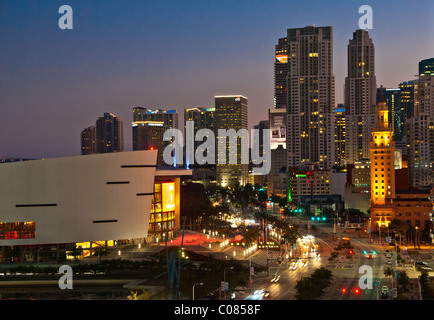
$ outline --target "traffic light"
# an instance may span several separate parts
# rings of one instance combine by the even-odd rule
[[[323,217],[322,220],[325,221],[326,219],[326,217]]]
[[[353,250],[349,250],[349,254],[351,255],[355,253],[354,252]]]
[[[341,291],[342,293],[346,293],[346,288],[342,288]]]

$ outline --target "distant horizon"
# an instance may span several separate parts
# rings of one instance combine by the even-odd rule
[[[372,30],[368,30],[375,46],[377,87],[397,88],[399,83],[416,79],[419,61],[432,58],[434,54],[434,2],[427,0],[420,0],[409,3],[402,0],[372,1],[340,0],[327,3],[319,1],[279,1],[267,2],[255,0],[183,1],[145,1],[133,0],[123,3],[110,0],[98,3],[69,0],[67,4],[74,8],[74,30],[60,30],[58,26],[60,2],[36,2],[29,0],[0,2],[0,79],[0,103],[3,122],[0,131],[0,154],[12,158],[38,159],[80,155],[80,133],[84,128],[95,125],[97,118],[107,111],[117,116],[123,121],[124,151],[132,151],[132,136],[133,108],[142,106],[151,109],[178,110],[179,129],[183,130],[184,109],[197,107],[214,108],[214,96],[238,94],[248,98],[249,129],[263,120],[268,120],[268,109],[273,108],[274,86],[274,50],[279,38],[286,37],[286,29],[310,26],[331,26],[333,30],[333,74],[335,78],[335,107],[344,103],[343,86],[347,71],[347,45],[358,25],[359,17],[358,8],[366,3],[372,6],[374,21]]]

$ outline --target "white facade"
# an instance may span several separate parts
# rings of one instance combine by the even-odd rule
[[[147,236],[156,167],[157,151],[135,151],[79,156],[41,160],[26,161],[0,165],[0,222],[35,222],[35,237],[28,239],[0,239],[0,245],[23,245],[128,239],[135,238],[143,238]]]

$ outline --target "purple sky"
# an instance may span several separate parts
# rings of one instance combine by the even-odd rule
[[[334,72],[336,83],[336,103],[343,103],[343,85],[346,74],[347,43],[358,26],[360,5],[367,4],[373,7],[374,23],[370,34],[375,44],[377,86],[396,87],[400,82],[413,79],[420,60],[434,57],[434,5],[432,0],[340,1],[327,2],[321,1],[196,0],[134,1],[48,1],[0,0],[0,114],[0,156],[47,158],[80,154],[80,133],[83,128],[95,124],[96,119],[105,112],[112,112],[120,117],[124,124],[124,143],[126,151],[132,150],[131,132],[132,108],[136,106],[179,110],[182,124],[184,108],[198,106],[213,107],[215,95],[240,94],[248,97],[249,127],[267,118],[267,109],[273,107],[273,75],[274,49],[277,39],[286,35],[286,29],[308,25],[333,26],[334,46]],[[74,30],[58,29],[59,7],[68,3],[74,10]]]

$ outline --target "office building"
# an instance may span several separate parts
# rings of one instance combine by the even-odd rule
[[[173,110],[153,109],[141,107],[133,107],[133,122],[142,121],[154,121],[163,122],[163,130],[165,131],[172,128],[179,129],[178,122],[178,110]]]
[[[224,187],[229,186],[233,187],[237,184],[241,185],[245,185],[249,180],[248,174],[249,156],[248,152],[249,148],[249,141],[247,135],[247,141],[241,138],[241,135],[237,137],[234,145],[235,147],[230,147],[230,139],[226,139],[226,148],[219,147],[219,139],[224,142],[225,138],[218,134],[219,129],[228,130],[232,129],[238,133],[242,133],[238,130],[245,129],[248,136],[247,98],[240,95],[226,95],[224,96],[215,96],[215,108],[214,121],[216,141],[216,175],[217,183]],[[218,159],[223,159],[222,163],[219,163]],[[230,160],[235,158],[235,162]]]
[[[345,164],[345,125],[345,106],[341,104],[338,104],[337,108],[334,109],[334,135],[335,149],[334,147],[335,153],[335,165],[340,166],[344,166]]]
[[[205,142],[208,139],[209,135],[201,141],[195,141],[194,137],[199,130],[204,129],[208,129],[214,133],[214,120],[215,108],[193,107],[195,108],[188,108],[184,109],[184,145],[185,147],[184,152],[186,152],[186,148],[188,143],[187,139],[190,139],[191,137],[188,131],[187,125],[187,121],[192,122],[192,130],[191,134],[194,140],[192,143],[194,150],[197,150],[198,146]],[[203,165],[195,166],[196,163],[189,163],[192,161],[185,156],[184,161],[186,168],[194,168],[194,172],[200,170],[205,166],[207,167],[207,171],[211,169],[215,170],[215,165]]]
[[[406,134],[407,134],[408,155],[410,176],[410,182],[411,186],[418,187],[431,186],[433,181],[434,145],[434,77],[430,75],[424,75],[413,81],[414,85],[414,100],[412,117],[407,118],[406,122],[407,126]]]
[[[95,141],[96,137],[95,126],[91,126],[82,130],[81,135],[81,154],[84,155],[92,154],[96,153]]]
[[[377,99],[382,95],[388,107],[391,120],[391,126],[393,133],[393,138],[395,142],[403,140],[402,127],[402,118],[401,95],[401,88],[386,88],[382,86],[377,89]]]
[[[278,40],[278,43],[275,47],[275,52],[274,75],[274,108],[281,109],[286,109],[288,105],[287,100],[287,85],[288,77],[288,56],[287,37]]]
[[[429,58],[431,59],[425,59],[420,61],[419,64],[419,76],[425,75],[429,75],[434,76],[434,58]]]
[[[288,80],[287,93],[287,125],[286,143],[288,167],[295,168],[301,168],[313,166],[317,169],[330,169],[334,164],[334,132],[333,117],[335,86],[333,71],[333,44],[332,27],[322,27],[309,26],[302,28],[287,29]]]
[[[157,163],[160,166],[173,166],[174,164],[165,163],[163,156],[164,148],[172,141],[164,141],[163,138],[165,132],[170,129],[178,129],[178,110],[172,110],[152,109],[141,107],[135,107],[133,110],[133,121],[132,125],[133,135],[133,150],[158,150]]]
[[[133,151],[142,150],[158,150],[157,161],[157,166],[166,166],[163,157],[163,153],[165,145],[163,139],[164,132],[163,128],[164,124],[160,121],[137,121],[132,123],[133,149]]]
[[[281,146],[286,150],[286,139],[287,129],[286,122],[287,118],[286,113],[286,108],[277,108],[273,109],[269,109],[268,115],[268,119],[270,132],[270,145],[271,149],[275,149]]]
[[[111,113],[104,113],[104,117],[99,117],[96,122],[96,153],[102,153],[123,152],[123,133],[122,122],[120,118]]]
[[[344,102],[346,113],[346,131],[345,156],[347,164],[354,164],[357,160],[369,158],[369,153],[371,134],[375,120],[376,91],[375,60],[375,48],[367,30],[357,30],[353,33],[353,37],[349,42],[347,49],[348,50],[347,75],[345,79],[345,87]]]

